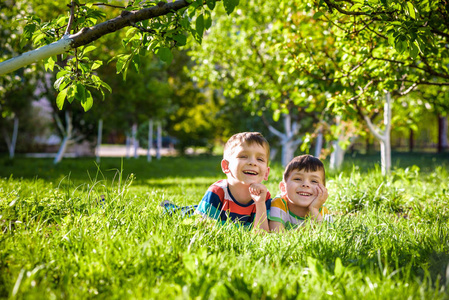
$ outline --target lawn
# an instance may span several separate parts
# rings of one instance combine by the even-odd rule
[[[177,298],[244,299],[329,299],[449,299],[449,155],[415,154],[394,154],[392,175],[384,179],[377,164],[378,156],[348,156],[342,172],[327,172],[327,183],[330,196],[327,206],[334,214],[334,223],[316,227],[307,226],[299,232],[259,235],[231,226],[213,226],[196,222],[192,219],[163,215],[158,204],[166,198],[180,205],[197,204],[211,183],[224,177],[220,169],[220,157],[168,157],[149,163],[143,158],[133,159],[104,158],[98,165],[91,159],[64,159],[61,164],[53,167],[51,159],[18,158],[12,161],[0,156],[0,298],[74,298],[167,299]],[[272,194],[276,194],[283,170],[277,163],[272,165],[268,187]]]

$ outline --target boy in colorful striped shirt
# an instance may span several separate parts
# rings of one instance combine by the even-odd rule
[[[333,221],[328,211],[324,205],[328,197],[328,193],[325,184],[325,171],[323,163],[317,158],[310,155],[303,155],[294,158],[287,166],[284,172],[283,181],[279,184],[281,192],[281,196],[276,196],[272,201],[268,217],[270,230],[274,232],[279,232],[300,227],[308,217],[315,222],[321,222],[322,220]]]
[[[216,182],[210,186],[200,202],[195,213],[219,221],[223,224],[229,220],[249,228],[253,227],[253,229],[269,231],[269,227],[267,217],[267,212],[270,208],[271,198],[270,194],[262,181],[268,179],[269,172],[270,168],[268,166],[270,151],[269,145],[265,138],[259,132],[244,132],[233,135],[226,143],[221,167],[227,178]]]

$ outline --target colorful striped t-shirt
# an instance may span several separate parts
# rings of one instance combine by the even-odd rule
[[[229,219],[236,223],[247,227],[251,227],[255,218],[256,208],[255,203],[252,199],[248,204],[242,204],[235,200],[228,187],[227,179],[223,179],[216,182],[210,186],[197,207],[197,213],[210,218],[218,220],[223,224]],[[267,211],[270,209],[271,197],[270,193],[268,191],[265,203]]]
[[[268,217],[269,220],[279,222],[284,225],[285,229],[289,230],[294,229],[302,225],[308,216],[304,217],[297,216],[288,209],[287,200],[279,195],[272,199]],[[319,210],[321,215],[323,216],[323,220],[327,221],[332,222],[332,217],[329,213],[328,209],[323,205]]]

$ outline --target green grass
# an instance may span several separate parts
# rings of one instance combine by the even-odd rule
[[[328,172],[327,183],[330,196],[327,206],[335,213],[333,224],[284,234],[257,235],[233,227],[198,224],[189,219],[164,216],[157,204],[166,198],[182,205],[197,204],[210,183],[223,177],[220,168],[220,157],[167,158],[149,163],[143,158],[137,160],[103,159],[98,166],[90,159],[64,159],[60,165],[53,167],[51,159],[18,158],[12,161],[0,157],[0,298],[110,298],[165,299],[182,298],[251,299],[305,299],[449,299],[449,158],[444,156],[397,154],[394,158],[392,176],[384,178],[376,166],[377,156],[360,156],[348,157],[342,172]],[[276,194],[283,169],[274,163],[267,184],[272,194]],[[103,205],[99,201],[102,194],[107,197]]]

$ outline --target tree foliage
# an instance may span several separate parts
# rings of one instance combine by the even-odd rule
[[[93,103],[92,90],[97,90],[103,93],[111,88],[96,74],[96,70],[102,65],[104,61],[91,59],[89,53],[98,46],[89,44],[103,36],[127,27],[126,37],[122,41],[122,45],[130,47],[130,52],[123,54],[112,55],[112,59],[116,60],[117,72],[122,74],[125,79],[128,68],[131,64],[138,70],[143,56],[150,52],[156,53],[162,61],[170,63],[173,58],[171,48],[185,45],[189,36],[193,36],[196,41],[201,43],[204,32],[211,26],[211,11],[216,7],[216,0],[202,0],[190,1],[180,0],[170,3],[154,1],[127,1],[125,7],[111,4],[107,1],[99,1],[89,0],[81,2],[77,0],[72,0],[69,6],[69,11],[47,20],[43,20],[32,13],[24,16],[23,31],[21,35],[21,44],[27,44],[31,39],[35,47],[42,47],[44,54],[39,59],[45,58],[45,69],[53,71],[55,68],[58,72],[55,87],[59,92],[57,99],[57,104],[60,109],[65,102],[79,101],[85,110],[91,109]],[[222,2],[229,14],[233,11],[238,2],[234,0],[226,0]],[[108,8],[120,9],[119,15],[115,17],[108,17],[106,13]],[[0,75],[3,69],[11,70],[7,61],[0,65]],[[60,59],[53,56],[65,52],[62,59],[64,63],[58,63]],[[16,4],[11,2],[10,6]],[[59,49],[58,43],[62,45]]]

